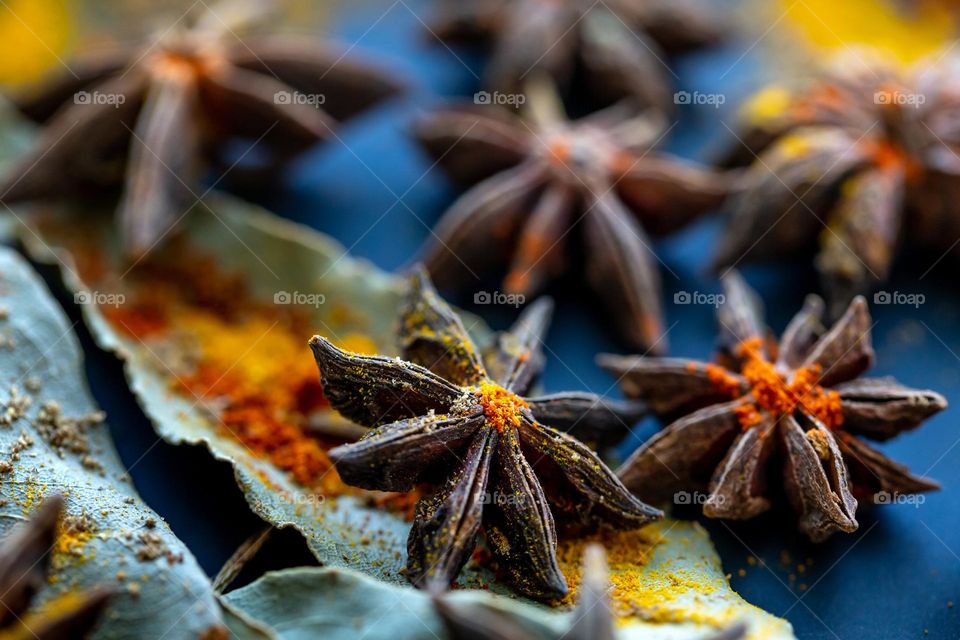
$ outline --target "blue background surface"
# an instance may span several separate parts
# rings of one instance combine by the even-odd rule
[[[861,529],[852,535],[836,535],[823,545],[811,545],[793,533],[792,514],[785,509],[748,523],[724,523],[699,518],[711,533],[735,588],[751,603],[790,620],[800,638],[886,638],[960,638],[960,612],[947,603],[960,600],[960,511],[957,507],[960,451],[954,407],[916,431],[880,447],[891,456],[944,485],[919,505],[897,505],[857,512]],[[457,50],[456,55],[426,38],[421,21],[429,20],[430,3],[410,0],[346,9],[336,16],[330,32],[364,52],[380,55],[413,85],[406,96],[349,123],[339,133],[341,138],[302,157],[275,191],[254,196],[279,214],[314,227],[339,239],[351,252],[391,271],[406,266],[456,191],[406,137],[406,127],[417,110],[451,96],[469,96],[477,89],[482,57]],[[124,385],[119,362],[96,349],[80,326],[94,393],[107,412],[121,453],[146,501],[165,517],[211,575],[259,523],[247,508],[225,464],[212,462],[203,450],[171,447],[159,441]],[[946,259],[920,280],[936,256],[907,256],[887,290],[926,295],[922,307],[874,306],[877,363],[872,375],[894,375],[905,385],[937,389],[960,408],[960,304],[956,288],[956,263]],[[724,92],[728,102],[719,110],[709,106],[682,108],[668,148],[694,158],[729,136],[723,122],[733,127],[735,102],[758,83],[756,51],[742,59],[744,43],[732,43],[722,49],[686,57],[674,65],[678,88]],[[704,268],[720,226],[709,219],[655,246],[667,268],[661,270],[672,355],[705,358],[712,353],[715,337],[712,307],[672,305],[674,291],[717,292],[717,284]],[[587,389],[600,393],[617,393],[612,380],[592,363],[597,351],[622,352],[597,314],[591,295],[564,286],[548,341],[547,390]],[[745,276],[765,297],[770,325],[778,332],[817,284],[810,264],[745,269]],[[310,561],[294,534],[283,534],[264,553],[255,569]],[[514,310],[472,307],[495,327],[507,326]],[[637,427],[634,445],[657,429],[650,420]],[[793,565],[813,559],[805,574],[797,574]],[[746,564],[753,553],[763,559],[767,566]],[[471,309],[471,295],[456,301]],[[699,517],[693,510],[680,516]]]

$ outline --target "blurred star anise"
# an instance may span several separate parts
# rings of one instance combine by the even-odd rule
[[[823,302],[812,295],[787,327],[778,345],[767,337],[757,296],[734,271],[724,279],[727,299],[718,312],[722,341],[720,364],[688,360],[601,355],[599,364],[617,376],[626,395],[646,400],[651,410],[663,417],[677,419],[639,448],[617,472],[626,485],[642,498],[653,501],[669,500],[676,492],[709,491],[702,511],[710,518],[749,519],[771,508],[773,473],[782,473],[787,497],[799,516],[799,529],[814,541],[821,541],[836,531],[853,532],[858,526],[855,516],[858,500],[887,503],[899,496],[938,489],[937,483],[914,475],[862,441],[861,436],[882,441],[919,426],[926,418],[946,408],[946,400],[934,391],[909,389],[889,378],[858,378],[872,365],[871,320],[864,298],[855,297],[844,315],[828,330],[821,323]]]
[[[630,98],[645,106],[669,108],[672,94],[668,57],[718,42],[725,32],[724,19],[712,4],[703,0],[608,0],[604,2],[573,0],[447,0],[443,6],[442,17],[431,25],[431,32],[445,42],[482,44],[491,47],[491,58],[486,70],[485,86],[492,91],[518,94],[529,77],[540,74],[549,75],[568,94],[595,107],[607,106],[623,98]]]
[[[564,640],[614,640],[617,636],[610,598],[611,587],[605,550],[600,544],[592,543],[583,548],[582,572],[577,597],[577,605],[573,612],[570,627],[560,637]],[[534,636],[520,623],[503,611],[471,602],[459,602],[437,595],[434,599],[435,608],[452,640],[534,640]],[[739,640],[744,637],[747,628],[741,623],[736,623],[726,629],[703,637],[702,640]]]
[[[227,142],[244,138],[276,162],[284,161],[330,135],[337,120],[353,115],[399,90],[393,79],[370,67],[343,59],[341,53],[309,39],[269,36],[237,37],[235,29],[255,15],[229,10],[230,6],[211,9],[187,29],[176,25],[147,47],[108,52],[71,62],[66,73],[16,101],[18,106],[28,116],[46,125],[35,145],[8,174],[0,188],[0,199],[6,203],[100,191],[125,185],[117,215],[127,249],[133,256],[144,252],[165,236],[204,191],[200,185],[206,171],[215,165],[230,170],[248,154],[234,160]]]
[[[582,270],[591,287],[610,310],[613,321],[631,347],[661,351],[667,348],[663,333],[658,266],[647,232],[662,234],[672,232],[721,202],[727,190],[726,182],[717,174],[652,150],[663,133],[658,121],[633,115],[622,105],[570,122],[544,86],[533,83],[528,94],[531,125],[499,108],[454,108],[436,111],[418,123],[417,137],[430,154],[459,182],[475,185],[455,202],[438,224],[423,259],[440,289],[475,280],[481,274],[510,266],[503,285],[506,292],[531,296],[542,290],[549,281],[570,269]],[[580,265],[571,264],[575,255],[580,257]]]
[[[376,428],[359,441],[329,451],[344,482],[364,488],[388,491],[407,491],[423,481],[436,487],[419,501],[408,541],[407,577],[418,587],[445,587],[455,579],[473,551],[482,527],[488,547],[520,593],[547,599],[564,594],[568,587],[557,563],[554,515],[574,525],[602,523],[625,528],[637,528],[663,515],[636,499],[590,449],[558,429],[580,420],[636,419],[633,407],[608,404],[595,395],[585,402],[585,394],[525,397],[545,361],[539,348],[552,306],[544,299],[528,307],[511,331],[500,335],[480,357],[458,316],[438,296],[422,270],[413,276],[410,298],[401,318],[400,338],[405,359],[356,355],[342,351],[318,335],[311,340],[324,391],[332,406],[349,419]]]
[[[836,68],[797,91],[774,87],[761,92],[745,109],[746,127],[723,164],[750,164],[738,194],[730,202],[731,217],[716,260],[718,266],[735,265],[741,261],[777,260],[814,253],[832,317],[837,317],[854,295],[866,293],[888,278],[898,247],[905,244],[932,250],[930,263],[935,265],[960,237],[960,213],[956,205],[960,188],[960,64],[953,55],[933,65],[921,63],[913,73],[899,72],[873,59],[867,64],[861,54],[855,59],[844,58]]]
[[[99,589],[81,594],[76,598],[62,599],[57,606],[31,614],[29,607],[37,591],[46,586],[51,554],[56,542],[59,517],[63,507],[63,498],[52,497],[45,500],[29,520],[13,529],[0,545],[0,631],[2,638],[31,638],[35,640],[75,640],[86,637],[94,628],[110,597],[109,590]]]

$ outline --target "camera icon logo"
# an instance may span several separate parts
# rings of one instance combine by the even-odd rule
[[[884,291],[879,291],[874,293],[874,304],[881,305],[891,304],[891,296],[890,292]]]
[[[692,95],[687,91],[679,91],[674,93],[674,103],[680,105],[686,105],[691,104],[692,100]]]
[[[474,299],[474,304],[482,305],[486,305],[491,303],[492,299],[490,292],[483,291],[475,292]]]
[[[273,297],[274,304],[283,305],[289,305],[292,301],[292,297],[290,293],[285,291],[279,291],[274,294],[274,299]]]
[[[292,103],[292,94],[287,91],[277,91],[274,95],[274,100],[275,104],[288,105]]]
[[[674,294],[674,303],[680,305],[686,305],[691,304],[692,298],[690,292],[684,291],[679,291]]]
[[[489,92],[481,90],[474,94],[474,100],[475,104],[482,105],[488,105],[492,104],[492,96]]]

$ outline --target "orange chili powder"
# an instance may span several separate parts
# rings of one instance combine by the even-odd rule
[[[814,118],[820,109],[844,110],[848,107],[843,94],[839,87],[829,83],[818,83],[810,89],[807,95],[799,96],[791,108],[794,118],[803,121],[807,121]]]
[[[171,352],[177,353],[175,389],[210,412],[221,431],[290,475],[297,483],[331,496],[346,491],[325,451],[334,444],[307,433],[309,416],[326,405],[315,364],[305,344],[313,332],[308,321],[295,306],[283,307],[258,303],[249,297],[243,275],[222,273],[213,258],[201,256],[179,246],[178,255],[159,262],[144,261],[125,278],[127,303],[99,308],[109,322],[120,331],[143,342],[156,341],[149,349],[162,354],[169,343],[175,345]],[[340,342],[343,346],[357,352],[369,352],[373,341],[357,334]],[[203,278],[196,278],[194,271],[205,273]]]
[[[528,406],[527,402],[515,394],[492,382],[483,382],[477,387],[476,396],[483,409],[486,419],[497,431],[502,432],[511,428],[516,428],[520,426],[522,410]]]
[[[548,142],[548,150],[551,161],[560,166],[565,166],[570,159],[571,155],[571,146],[570,141],[565,137],[561,136],[557,136]]]
[[[791,379],[787,380],[777,371],[776,367],[763,356],[761,349],[763,343],[761,337],[744,340],[737,348],[737,355],[745,360],[740,371],[750,384],[753,403],[749,408],[742,408],[736,413],[745,429],[760,422],[759,408],[777,415],[785,415],[793,412],[801,405],[806,413],[815,417],[828,428],[837,428],[843,422],[842,407],[838,392],[825,389],[817,384],[822,368],[816,364],[795,370]]]
[[[880,169],[886,171],[897,171],[902,170],[908,182],[914,183],[922,177],[924,171],[921,163],[916,160],[901,147],[886,141],[881,140],[864,143],[868,152],[876,166]]]
[[[721,392],[729,395],[734,398],[739,397],[741,392],[739,380],[723,367],[715,364],[708,364],[703,368],[708,378]],[[696,368],[695,364],[692,368]]]

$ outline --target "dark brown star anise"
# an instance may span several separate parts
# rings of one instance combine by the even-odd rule
[[[30,605],[37,592],[46,585],[51,553],[55,545],[59,518],[63,505],[63,499],[55,496],[45,500],[28,521],[12,530],[0,546],[0,635],[5,638],[31,638],[35,640],[74,640],[85,637],[94,628],[110,597],[110,591],[98,589],[58,601],[57,606],[34,613],[29,612]]]
[[[212,165],[232,168],[240,159],[232,160],[226,142],[244,138],[270,152],[275,163],[286,160],[329,135],[337,122],[399,91],[394,80],[373,68],[344,59],[339,51],[314,41],[299,38],[262,36],[238,37],[228,15],[241,20],[254,17],[214,8],[199,18],[191,28],[173,28],[147,47],[104,53],[70,63],[69,72],[17,100],[22,112],[46,125],[34,147],[11,169],[0,188],[0,200],[8,203],[125,186],[117,215],[127,249],[134,255],[144,252],[170,231],[178,219],[201,196],[200,181]]]
[[[956,205],[960,182],[960,64],[954,55],[934,64],[920,64],[914,73],[899,72],[879,62],[843,59],[841,65],[800,89],[770,88],[759,94],[745,111],[746,126],[725,164],[750,164],[737,195],[730,201],[731,216],[715,262],[720,266],[735,265],[743,260],[761,261],[816,254],[815,265],[820,274],[832,317],[837,317],[854,295],[866,293],[888,278],[897,248],[905,243],[934,251],[930,263],[937,261],[960,239],[960,218]]]
[[[582,575],[577,595],[577,605],[573,612],[570,627],[559,637],[563,640],[613,640],[617,637],[610,599],[611,586],[605,551],[601,545],[593,543],[584,547]],[[534,640],[535,636],[516,619],[504,611],[472,602],[459,602],[437,595],[433,597],[435,608],[452,640]],[[746,626],[742,623],[736,623],[726,629],[703,637],[702,640],[739,640],[745,636]]]
[[[814,541],[821,541],[836,531],[852,532],[857,529],[856,512],[858,500],[887,504],[900,496],[938,489],[936,482],[914,475],[862,441],[861,436],[882,441],[919,426],[926,418],[946,408],[946,400],[934,391],[909,389],[889,378],[858,378],[872,365],[871,318],[863,297],[854,298],[844,315],[828,330],[821,324],[823,302],[812,295],[787,327],[778,345],[768,338],[757,296],[734,271],[724,279],[726,300],[717,311],[723,340],[720,364],[681,359],[599,356],[600,365],[617,376],[626,395],[642,399],[660,416],[675,420],[639,448],[617,472],[626,485],[641,497],[655,502],[670,499],[676,492],[709,491],[702,511],[710,518],[749,519],[771,508],[773,473],[781,472],[787,497],[799,516],[799,529]]]
[[[725,30],[722,16],[710,3],[702,0],[609,0],[602,2],[573,0],[447,0],[441,19],[431,25],[432,32],[444,41],[486,44],[493,50],[486,74],[486,86],[492,90],[510,93],[520,93],[527,78],[537,74],[548,74],[566,92],[597,106],[606,106],[623,98],[632,98],[641,104],[669,108],[671,104],[671,72],[666,61],[669,56],[719,42]]]
[[[634,348],[664,350],[658,266],[647,231],[661,235],[675,230],[722,202],[728,183],[717,174],[652,150],[661,133],[658,121],[633,115],[624,107],[611,108],[571,123],[546,89],[537,83],[530,84],[531,125],[503,110],[466,108],[440,110],[426,117],[417,128],[418,140],[457,181],[476,184],[455,202],[438,224],[423,259],[441,289],[510,265],[503,286],[508,293],[530,296],[542,290],[548,281],[570,268],[571,256],[582,255],[582,269],[592,288],[606,304],[624,339]]]
[[[603,523],[633,529],[662,516],[661,512],[638,501],[590,449],[558,429],[579,421],[636,420],[635,407],[606,403],[599,397],[582,394],[525,397],[545,362],[539,347],[548,322],[551,306],[545,299],[529,306],[511,330],[500,335],[480,357],[458,316],[437,295],[423,270],[412,277],[412,290],[401,320],[400,338],[405,359],[355,355],[341,350],[319,335],[311,340],[325,394],[332,406],[349,419],[376,428],[359,441],[328,452],[344,482],[364,488],[388,491],[409,491],[422,482],[436,487],[419,501],[408,541],[407,577],[418,587],[446,587],[459,573],[475,547],[482,526],[491,553],[521,593],[544,599],[564,594],[568,588],[557,563],[554,515],[571,524]]]

